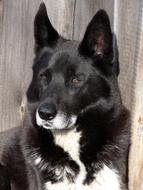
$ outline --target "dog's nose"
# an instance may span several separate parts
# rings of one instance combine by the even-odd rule
[[[39,115],[41,119],[46,120],[52,120],[56,115],[56,106],[53,104],[44,104],[40,105],[40,106],[38,110]]]

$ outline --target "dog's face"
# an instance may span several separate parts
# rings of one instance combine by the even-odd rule
[[[108,17],[106,13],[102,10],[97,13],[89,24],[86,31],[83,39],[80,43],[73,41],[63,39],[52,26],[47,15],[45,4],[41,4],[38,12],[35,18],[34,26],[35,42],[35,48],[36,56],[33,68],[33,78],[27,93],[28,102],[31,107],[30,109],[32,118],[35,120],[37,125],[49,129],[62,129],[69,128],[75,125],[80,114],[87,111],[94,105],[105,101],[109,101],[112,94],[111,89],[112,84],[112,79],[116,74],[114,65],[117,64],[118,60],[113,61],[114,57],[112,38],[113,38]]]

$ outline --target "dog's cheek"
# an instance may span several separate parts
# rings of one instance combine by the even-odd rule
[[[27,91],[27,98],[28,102],[34,102],[38,101],[39,97],[39,90],[37,85],[35,81],[34,83],[33,80],[29,87]]]
[[[88,86],[86,86],[82,88],[79,93],[75,95],[74,100],[74,104],[73,102],[74,108],[75,109],[77,113],[79,113],[84,109],[86,109],[84,108],[92,102],[92,99],[89,91]]]
[[[75,97],[74,100],[74,104],[77,111],[79,113],[85,109],[89,106],[94,105],[101,99],[109,100],[108,99],[110,98],[111,92],[110,86],[108,84],[103,78],[99,77],[93,77],[93,78],[89,80],[87,84],[83,87]]]

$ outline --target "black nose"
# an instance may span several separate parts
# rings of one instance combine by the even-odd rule
[[[39,109],[38,110],[39,115],[41,119],[46,120],[52,120],[56,115],[56,106],[54,104],[50,103],[51,104],[44,104],[40,105]]]

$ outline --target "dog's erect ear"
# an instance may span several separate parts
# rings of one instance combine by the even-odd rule
[[[48,17],[46,7],[44,3],[41,3],[38,11],[35,17],[34,24],[34,30],[35,42],[35,46],[36,50],[37,48],[39,49],[45,46],[53,46],[57,41],[59,37],[58,33],[53,27]]]
[[[112,53],[112,33],[110,25],[110,22],[107,13],[103,10],[99,10],[93,18],[89,24],[87,28],[83,39],[81,43],[80,42],[79,51],[80,53],[85,56],[97,56],[102,58],[103,57]]]

